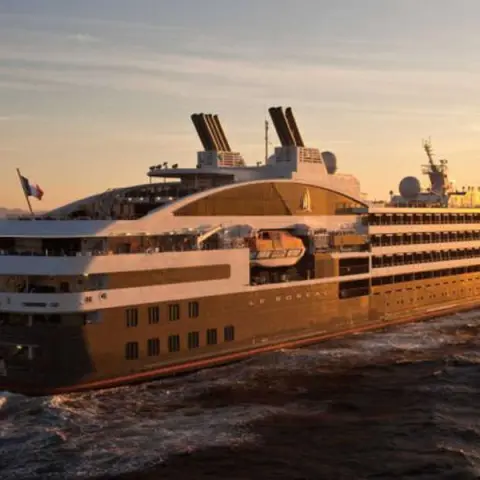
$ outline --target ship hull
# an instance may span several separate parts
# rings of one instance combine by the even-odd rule
[[[137,384],[177,375],[190,373],[204,369],[227,365],[258,355],[281,350],[306,347],[317,344],[330,339],[382,329],[403,324],[424,321],[450,313],[472,310],[475,306],[466,306],[462,309],[453,308],[444,310],[440,313],[426,313],[419,317],[409,317],[392,321],[387,324],[381,321],[374,324],[337,332],[318,334],[299,339],[292,339],[266,346],[238,352],[232,351],[202,360],[193,360],[189,362],[174,364],[144,372],[139,372],[123,376],[89,380],[76,384],[61,386],[38,386],[12,382],[0,382],[0,390],[30,396],[44,396],[66,394],[105,389]]]
[[[112,324],[120,324],[119,312],[113,312],[110,319],[106,316],[104,325],[92,325],[76,336],[70,331],[70,338],[75,338],[76,351],[59,329],[54,333],[49,332],[52,347],[63,339],[65,345],[63,362],[58,353],[48,367],[33,364],[32,370],[19,374],[8,372],[6,377],[0,377],[0,389],[30,395],[52,395],[113,387],[141,382],[238,361],[256,355],[282,349],[297,348],[317,343],[327,339],[432,318],[479,307],[480,279],[476,273],[444,278],[436,296],[425,292],[431,292],[431,281],[417,281],[395,286],[395,304],[389,303],[392,286],[375,287],[370,295],[342,300],[334,298],[339,284],[299,286],[254,292],[236,297],[227,296],[204,299],[206,310],[202,318],[179,322],[174,326],[168,323],[158,326],[147,325],[143,328],[120,330],[115,339],[111,334]],[[135,338],[142,344],[153,335],[152,326],[164,346],[170,333],[178,333],[182,339],[193,329],[200,331],[225,324],[229,312],[228,324],[234,325],[238,334],[233,342],[221,342],[213,347],[202,345],[194,351],[184,349],[176,353],[166,353],[153,363],[142,350],[137,361],[126,361],[119,352],[128,339]],[[78,360],[82,357],[79,348],[89,352],[88,362],[72,371],[58,367],[70,356]],[[16,334],[13,328],[8,332],[2,327],[1,335],[14,339]],[[47,337],[39,337],[33,332],[36,342],[45,342]],[[412,290],[416,293],[418,301],[409,300]],[[458,288],[463,281],[466,288]],[[439,300],[448,296],[448,302]],[[104,356],[109,350],[113,354]]]

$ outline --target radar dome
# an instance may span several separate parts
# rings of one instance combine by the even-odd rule
[[[328,174],[335,174],[337,170],[337,159],[334,153],[327,151],[325,151],[321,153],[321,154],[323,161],[327,170]]]
[[[421,186],[420,182],[417,177],[409,176],[402,179],[399,185],[399,191],[402,197],[408,199],[412,199],[417,197],[421,191]]]

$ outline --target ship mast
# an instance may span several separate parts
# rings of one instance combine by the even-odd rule
[[[438,163],[435,163],[433,156],[433,152],[430,138],[423,141],[423,147],[429,160],[429,164],[422,167],[422,173],[428,175],[431,184],[430,189],[431,192],[442,197],[446,196],[451,187],[448,178],[448,173],[447,160],[442,160]]]
[[[268,149],[269,141],[268,137],[269,133],[269,123],[267,119],[265,119],[265,135],[264,139],[265,143],[265,164],[267,164],[268,158]]]
[[[429,163],[433,171],[438,171],[437,165],[435,165],[433,158],[433,152],[431,143],[431,139],[430,138],[427,140],[423,140],[423,147],[429,160]]]

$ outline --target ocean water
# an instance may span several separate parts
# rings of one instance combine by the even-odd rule
[[[281,351],[256,357],[240,363],[140,385],[96,392],[30,399],[19,395],[0,393],[0,476],[1,480],[22,479],[116,478],[125,479],[403,479],[480,479],[480,312],[476,311],[410,325],[328,341],[311,348]]]

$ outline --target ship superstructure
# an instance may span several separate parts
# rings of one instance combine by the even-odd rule
[[[398,207],[402,206],[407,207],[471,207],[480,207],[480,187],[469,186],[460,190],[456,189],[453,182],[449,180],[448,161],[442,158],[439,162],[435,162],[432,146],[430,140],[423,142],[423,146],[428,159],[428,164],[422,165],[422,173],[428,177],[429,182],[427,188],[422,188],[422,182],[416,177],[412,176],[408,176],[402,179],[399,185],[399,195],[392,195],[390,205]]]
[[[198,154],[196,169],[156,164],[148,170],[152,183],[112,190],[70,203],[37,218],[0,221],[0,388],[30,394],[44,394],[75,391],[130,383],[235,360],[266,351],[314,343],[323,338],[405,322],[476,306],[480,287],[480,208],[457,208],[452,202],[458,193],[449,184],[446,169],[429,158],[430,189],[425,192],[400,187],[401,196],[392,197],[391,203],[380,207],[363,200],[357,178],[339,173],[335,154],[306,147],[291,108],[272,107],[269,111],[281,144],[263,165],[248,167],[240,153],[232,151],[217,114],[192,114],[192,121],[205,149]]]

